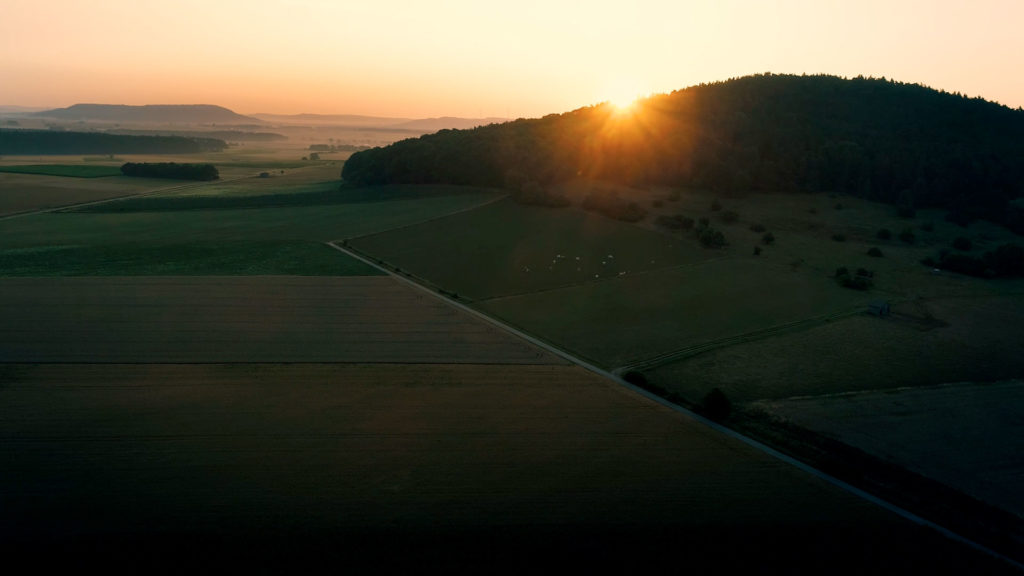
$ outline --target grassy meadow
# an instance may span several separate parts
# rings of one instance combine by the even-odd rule
[[[412,224],[487,202],[498,196],[492,191],[442,187],[427,188],[397,187],[383,192],[374,190],[339,190],[338,182],[324,180],[337,169],[320,167],[279,173],[271,178],[249,178],[232,182],[213,182],[173,187],[164,192],[143,187],[146,196],[7,220],[0,229],[0,276],[137,275],[250,275],[254,274],[325,275],[375,274],[374,270],[324,245],[324,241]]]

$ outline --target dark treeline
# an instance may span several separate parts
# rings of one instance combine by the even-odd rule
[[[151,136],[123,135],[93,132],[82,132],[35,130],[0,130],[0,154],[23,155],[32,154],[47,155],[70,154],[112,154],[119,153],[154,154],[210,152],[221,151],[227,147],[224,141],[211,138],[199,138],[172,136]]]
[[[459,131],[447,130],[352,155],[341,174],[346,181],[359,184],[430,183],[501,186],[508,171],[517,171],[544,185],[583,176],[637,185],[695,186],[722,192],[764,191],[840,192],[897,205],[906,215],[921,207],[949,208],[952,219],[964,223],[975,218],[988,218],[1024,233],[1024,210],[1010,201],[1024,192],[1024,112],[986,101],[882,79],[767,74],[696,86],[639,101],[631,114],[617,114],[611,106],[599,105],[562,114]]]
[[[211,164],[181,164],[170,162],[172,163],[126,163],[121,166],[121,172],[127,176],[206,181],[219,179],[219,171]]]
[[[288,140],[287,136],[281,134],[269,132],[254,132],[239,130],[190,131],[166,130],[117,129],[109,132],[114,134],[137,135],[170,136],[176,136],[190,138],[210,138],[227,141],[281,141]]]

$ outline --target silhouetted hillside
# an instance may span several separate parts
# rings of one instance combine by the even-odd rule
[[[909,213],[914,207],[937,206],[949,208],[956,219],[988,218],[1024,231],[1023,211],[1010,201],[1024,194],[1024,112],[982,100],[881,79],[766,74],[696,86],[639,101],[630,113],[619,113],[609,105],[598,105],[560,114],[461,131],[446,131],[355,154],[346,163],[342,175],[348,182],[368,184],[399,183],[439,183],[501,186],[510,174],[547,184],[583,175],[626,183],[703,187],[727,193],[747,190],[770,191],[841,192],[903,206]]]
[[[168,123],[191,124],[260,124],[260,119],[241,115],[221,106],[209,105],[147,105],[139,106],[96,104],[76,104],[69,107],[38,112],[32,115],[36,116],[68,120],[88,120],[121,123]]]

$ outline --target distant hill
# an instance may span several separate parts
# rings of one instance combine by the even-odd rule
[[[504,122],[504,118],[485,118],[481,119],[452,117],[417,119],[352,115],[333,115],[311,114],[283,115],[260,113],[252,116],[268,122],[283,124],[310,125],[325,125],[355,127],[396,130],[421,133],[430,132],[446,129],[466,129],[493,123]]]
[[[478,119],[470,118],[446,117],[434,118],[413,120],[396,124],[393,127],[412,130],[435,131],[446,129],[468,129],[486,125],[505,122],[508,119],[492,117]]]
[[[378,127],[389,126],[412,121],[412,119],[406,118],[376,117],[370,116],[339,114],[313,114],[307,113],[290,115],[258,113],[251,116],[267,122],[283,124],[310,125],[365,126]]]
[[[433,134],[354,154],[343,167],[344,180],[357,184],[432,183],[502,186],[507,181],[532,181],[542,186],[583,176],[637,185],[691,186],[731,193],[750,191],[840,192],[898,205],[911,212],[915,207],[947,207],[954,219],[988,218],[1024,232],[1024,202],[1014,200],[1024,196],[1024,110],[915,85],[880,79],[765,74],[688,88],[640,100],[628,114],[605,104],[540,118]]]
[[[75,104],[70,107],[36,112],[33,116],[75,121],[82,120],[102,121],[119,123],[204,124],[232,125],[243,124],[262,124],[259,119],[238,114],[224,107],[213,105],[145,105],[139,106],[96,104]]]

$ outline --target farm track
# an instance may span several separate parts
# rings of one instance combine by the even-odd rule
[[[1019,570],[1024,570],[1024,564],[1007,555],[898,506],[761,442],[702,416],[649,391],[623,380],[618,374],[612,373],[466,305],[444,296],[429,288],[379,265],[374,261],[331,242],[326,243],[337,251],[364,262],[403,282],[527,341],[589,371],[604,377],[636,393],[686,416],[728,437],[738,441],[758,451],[807,473],[857,497],[873,504],[917,525],[929,528],[946,537],[1006,563]],[[863,313],[859,310],[835,313],[836,319]],[[788,324],[767,330],[803,329]],[[827,322],[821,317],[804,321],[817,325]]]

